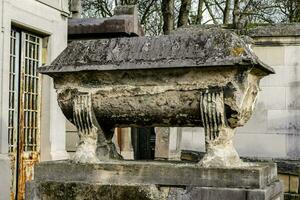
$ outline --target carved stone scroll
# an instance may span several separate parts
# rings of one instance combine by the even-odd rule
[[[115,159],[121,159],[121,156],[117,152],[115,147],[110,138],[106,138],[104,133],[97,121],[94,112],[92,108],[91,94],[82,94],[77,96],[74,100],[74,105],[73,120],[78,130],[79,134],[79,144],[76,152],[73,158],[73,162],[88,163],[93,163],[104,160]],[[110,133],[105,135],[111,135]]]
[[[211,91],[207,90],[200,93],[200,109],[203,126],[205,130],[205,136],[206,150],[207,152],[203,159],[200,161],[200,165],[207,167],[215,166],[240,166],[244,164],[240,159],[232,143],[232,138],[234,135],[235,129],[229,127],[226,121],[226,118],[224,106],[224,95],[222,90],[218,91]]]

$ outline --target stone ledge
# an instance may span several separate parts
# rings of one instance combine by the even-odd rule
[[[213,200],[278,200],[282,199],[282,186],[279,182],[275,182],[269,186],[263,189],[248,189],[226,188],[204,187],[186,187],[184,188],[163,186],[165,187],[158,187],[154,184],[144,185],[112,185],[90,184],[71,182],[39,182],[33,181],[26,184],[26,199],[31,200],[49,199],[62,200],[71,199],[100,200],[122,200],[126,199],[135,200],[194,200],[198,199]]]
[[[50,162],[44,162],[35,166],[35,181],[77,182],[95,184],[142,184],[149,184],[175,186],[189,186],[212,187],[241,188],[261,189],[277,180],[277,175],[276,164],[270,163],[257,163],[255,166],[239,168],[204,168],[196,164],[191,163],[148,161],[150,162],[144,161],[120,161],[91,164],[74,164],[67,161],[54,161]]]

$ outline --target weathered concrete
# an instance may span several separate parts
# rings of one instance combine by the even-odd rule
[[[129,6],[119,6],[115,8],[114,12],[114,16],[106,18],[82,18],[70,19],[68,22],[68,40],[85,39],[95,39],[104,38],[125,37],[140,36],[145,35],[142,28],[138,21],[138,14],[137,7],[131,5]]]
[[[280,182],[276,182],[263,189],[243,189],[200,187],[195,187],[191,186],[187,187],[174,187],[151,185],[110,185],[100,184],[96,185],[73,182],[66,183],[52,182],[31,182],[27,184],[27,191],[29,191],[26,196],[28,200],[42,200],[46,199],[53,200],[71,200],[75,199],[96,200],[139,200],[283,200],[281,192],[282,190],[282,186]]]
[[[261,62],[249,47],[247,43],[231,31],[215,28],[209,29],[196,29],[196,32],[190,31],[185,34],[181,33],[167,36],[129,38],[118,38],[97,40],[75,41],[69,44],[67,49],[49,66],[40,67],[39,72],[52,76],[56,73],[86,71],[100,71],[115,70],[167,68],[194,67],[216,67],[235,66],[235,65],[258,68],[267,73],[274,73],[273,69]]]
[[[112,199],[116,200],[121,199],[177,200],[181,199],[192,200],[198,199],[217,200],[244,200],[274,200],[282,194],[282,186],[277,180],[276,166],[273,164],[259,164],[253,167],[241,168],[204,168],[194,164],[178,163],[121,161],[123,162],[116,162],[96,164],[73,164],[69,162],[47,162],[39,164],[35,168],[35,177],[34,181],[27,184],[27,200],[52,199]]]
[[[130,184],[147,184],[170,185],[176,186],[181,185],[192,185],[210,187],[246,188],[263,188],[268,185],[277,180],[277,170],[275,164],[268,163],[252,164],[248,167],[236,168],[208,168],[202,167],[196,164],[160,162],[124,161],[104,162],[100,164],[74,164],[70,162],[60,162],[44,162],[36,166],[35,167],[35,181],[73,182],[87,182],[93,184],[119,184],[123,185]]]
[[[78,127],[80,134],[80,143],[73,159],[76,162],[95,162],[113,159],[121,159],[116,150],[111,140],[114,127],[167,126],[204,126],[206,136],[207,154],[199,164],[206,166],[242,166],[243,164],[233,146],[232,141],[236,127],[243,126],[251,116],[259,89],[259,82],[261,78],[273,72],[271,68],[260,61],[245,42],[235,34],[227,30],[212,28],[188,31],[186,34],[180,33],[168,36],[131,38],[119,38],[108,40],[73,41],[68,47],[51,65],[40,68],[40,72],[53,77],[58,94],[58,101],[66,117]]]
[[[281,23],[283,24],[271,24],[261,25],[253,28],[247,29],[242,31],[242,33],[250,36],[254,38],[259,37],[291,37],[300,36],[300,24],[298,23],[293,23],[287,24]]]

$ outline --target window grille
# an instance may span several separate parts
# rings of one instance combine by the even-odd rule
[[[24,85],[23,83],[24,89],[23,95],[24,103],[24,137],[24,151],[36,151],[37,149],[38,120],[39,102],[39,78],[38,74],[37,69],[40,63],[40,38],[36,36],[27,33],[23,33],[25,34],[25,47],[24,52],[25,50],[24,63]]]
[[[20,33],[12,29],[11,31],[10,48],[10,57],[9,78],[9,107],[8,111],[9,115],[8,124],[8,136],[9,152],[15,152],[17,143],[18,127],[18,105],[19,81],[18,83],[19,77],[19,67],[20,49],[19,51],[20,43]]]

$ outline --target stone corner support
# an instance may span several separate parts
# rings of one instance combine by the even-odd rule
[[[79,143],[75,154],[72,159],[74,162],[83,163],[95,163],[101,161],[115,159],[122,159],[122,157],[118,154],[114,144],[111,139],[106,137],[106,135],[112,135],[114,132],[105,134],[98,122],[92,107],[92,99],[91,94],[79,94],[74,100],[74,104],[73,121],[78,130],[79,134]]]
[[[211,91],[207,90],[200,93],[200,108],[201,116],[205,133],[206,153],[203,159],[198,163],[205,167],[239,167],[245,165],[241,160],[238,154],[233,145],[232,139],[234,135],[235,131],[235,127],[230,127],[227,122],[225,110],[224,105],[224,95],[223,90],[215,91]]]

